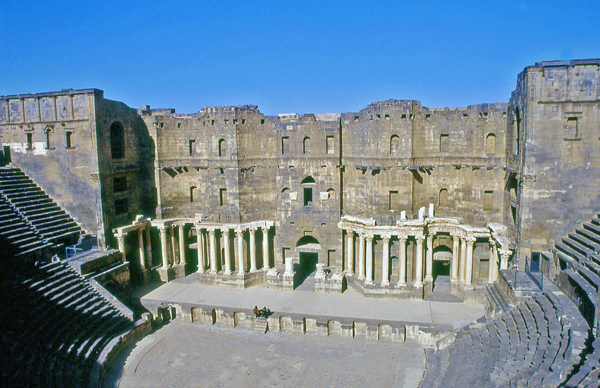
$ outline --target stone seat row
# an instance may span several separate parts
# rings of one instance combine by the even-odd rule
[[[545,294],[536,294],[533,298],[504,313],[498,318],[489,320],[483,325],[479,325],[473,328],[466,327],[457,332],[454,342],[448,348],[436,350],[430,349],[426,351],[428,366],[420,387],[487,386],[491,387],[502,386],[537,386],[554,385],[563,377],[570,359],[569,345],[570,341],[570,326],[565,319],[560,320],[561,313]]]
[[[7,369],[9,382],[15,386],[85,386],[91,369],[105,345],[117,335],[130,329],[133,324],[83,279],[76,271],[60,261],[22,270],[19,277],[7,285],[14,298],[7,308],[6,314],[14,319],[4,333],[9,342],[5,345],[7,360],[11,360]]]
[[[5,168],[0,168],[0,193],[8,202],[26,221],[29,225],[35,229],[42,239],[49,242],[58,243],[64,239],[70,242],[75,239],[82,233],[81,229],[73,219],[52,200],[49,196],[18,168]]]
[[[43,249],[43,248],[52,246],[52,244],[44,241],[25,221],[9,204],[1,195],[0,197],[0,236],[7,242],[9,250],[14,252],[15,255],[22,255],[35,252]]]

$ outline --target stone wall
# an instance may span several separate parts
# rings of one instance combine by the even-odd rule
[[[507,158],[515,158],[523,173],[517,177],[520,185],[515,201],[518,205],[517,226],[520,230],[518,245],[521,258],[533,251],[547,251],[561,237],[598,212],[600,200],[600,194],[597,183],[600,177],[599,129],[600,117],[600,60],[583,60],[579,61],[559,61],[541,62],[526,68],[518,76],[516,89],[511,97],[509,110],[510,114],[508,126],[513,132],[513,148],[508,150]]]

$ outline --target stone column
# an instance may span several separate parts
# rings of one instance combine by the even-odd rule
[[[186,259],[185,250],[186,246],[185,235],[185,226],[186,225],[183,224],[179,225],[179,247],[180,261],[180,265],[185,266],[186,264]]]
[[[222,230],[223,235],[224,239],[224,254],[225,270],[224,274],[226,275],[230,275],[232,271],[231,268],[230,247],[229,234],[230,230],[227,228]]]
[[[271,228],[264,226],[266,227],[261,227],[263,239],[262,241],[263,259],[263,270],[267,271],[270,269],[269,260],[269,242],[268,237],[269,229]]]
[[[197,271],[199,273],[203,273],[204,271],[205,264],[204,263],[204,246],[202,229],[198,226],[196,226],[197,240],[197,262],[198,260]]]
[[[406,286],[406,248],[407,236],[399,236],[399,247],[400,251],[399,264],[399,279],[398,286]]]
[[[242,275],[245,273],[244,266],[243,242],[243,235],[244,231],[241,229],[236,229],[235,232],[237,240],[238,262],[237,267],[237,271],[238,275]]]
[[[207,230],[209,235],[210,255],[210,271],[212,274],[216,274],[218,272],[217,263],[216,240],[215,235],[215,229],[211,228]]]
[[[366,277],[365,284],[373,285],[373,249],[372,243],[373,241],[373,235],[367,235],[366,238]]]
[[[354,232],[352,231],[348,231],[346,232],[347,236],[347,251],[346,249],[347,256],[347,260],[346,269],[348,277],[353,275],[354,268],[353,264],[354,248]]]
[[[163,262],[162,268],[166,270],[169,266],[168,254],[167,243],[167,237],[166,232],[167,226],[164,224],[162,224],[158,226],[160,234],[161,246],[162,264]]]
[[[177,257],[176,252],[176,248],[174,232],[175,226],[173,225],[169,227],[170,243],[171,251],[171,255],[172,261],[171,266],[176,265],[175,261]]]
[[[433,263],[433,236],[434,235],[430,234],[427,236],[426,259],[426,271],[425,282],[429,282],[433,281],[432,271]]]
[[[389,286],[389,246],[390,236],[385,235],[387,236],[382,236],[383,242],[384,243],[383,247],[382,270],[382,279],[381,286]]]
[[[147,225],[146,223],[145,234],[146,242],[145,249],[146,247],[147,268],[150,269],[153,267],[152,252],[152,247],[150,233],[150,223],[148,223]]]
[[[284,274],[287,275],[291,275],[294,273],[293,270],[293,258],[291,257],[286,257],[285,260],[285,270]]]
[[[468,237],[467,240],[466,263],[465,284],[465,288],[472,288],[472,282],[473,252],[473,246],[476,240],[474,237]]]
[[[493,247],[493,251],[494,263],[493,269],[494,268],[492,280],[492,282],[495,282],[498,278],[499,274],[498,265],[498,253],[496,245],[494,243]]]
[[[494,256],[494,252],[495,244],[494,242],[490,240],[490,255],[488,265],[488,283],[493,283],[495,279],[494,278],[494,267],[496,267],[496,260]]]
[[[364,280],[365,278],[365,252],[364,248],[365,240],[365,236],[362,232],[359,235],[359,246],[358,279],[360,280]]]
[[[460,256],[459,277],[459,281],[464,283],[465,279],[466,256],[466,240],[465,238],[461,238],[461,249]]]
[[[416,236],[417,246],[416,268],[415,270],[416,274],[414,284],[415,287],[422,287],[423,285],[422,278],[423,280],[423,243],[425,240],[425,236]]]
[[[119,233],[118,235],[117,233],[118,248],[119,250],[122,254],[122,258],[123,262],[126,262],[126,256],[125,245],[124,241],[125,235],[121,233]]]
[[[256,259],[256,255],[255,236],[256,228],[251,228],[249,229],[250,237],[250,255],[251,267],[249,272],[253,273],[257,272]]]
[[[140,267],[143,273],[144,270],[145,272],[145,250],[143,234],[144,233],[144,229],[138,229],[138,247],[139,251]]]
[[[499,250],[499,251],[501,258],[501,264],[500,268],[501,270],[508,269],[508,263],[511,253],[511,251],[509,250],[501,250],[503,249]]]
[[[459,236],[455,234],[452,234],[453,244],[453,252],[451,266],[451,281],[453,282],[457,282],[458,280],[459,254]]]

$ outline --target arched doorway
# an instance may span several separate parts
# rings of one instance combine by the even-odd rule
[[[312,273],[316,271],[316,265],[318,262],[318,253],[321,248],[319,241],[312,236],[304,236],[298,240],[296,246],[299,257],[299,262],[294,269],[298,274],[298,283],[300,284],[309,277]]]

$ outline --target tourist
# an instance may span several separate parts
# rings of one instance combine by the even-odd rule
[[[254,310],[253,308],[253,313],[254,313],[256,318],[260,317],[261,313],[261,312],[255,304]]]

